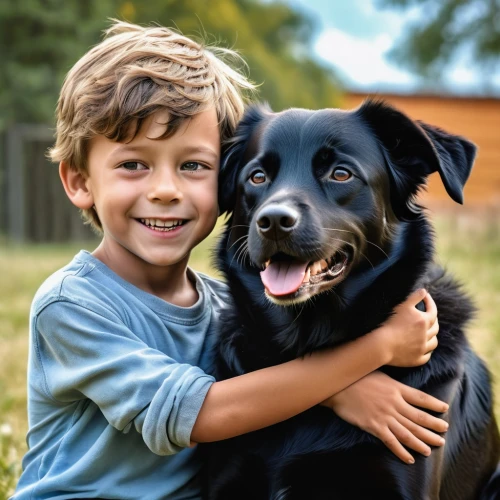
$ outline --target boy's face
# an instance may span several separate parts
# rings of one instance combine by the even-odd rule
[[[136,262],[141,265],[168,266],[187,262],[191,249],[208,236],[215,224],[218,215],[217,196],[217,181],[220,157],[220,136],[215,109],[210,109],[184,121],[174,135],[163,139],[155,139],[163,134],[168,117],[167,113],[159,112],[148,118],[135,138],[127,143],[116,143],[100,135],[91,140],[88,161],[88,175],[86,186],[90,193],[103,228],[104,236],[102,246],[106,259],[121,259],[125,266]]]

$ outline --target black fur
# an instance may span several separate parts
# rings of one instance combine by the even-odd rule
[[[464,330],[475,309],[456,281],[433,263],[433,231],[422,209],[413,198],[432,172],[438,172],[450,196],[461,204],[463,188],[473,164],[476,149],[469,141],[411,119],[383,102],[368,101],[354,111],[325,110],[315,111],[293,109],[275,114],[265,107],[250,107],[226,152],[220,179],[220,206],[229,216],[217,253],[217,265],[226,277],[235,303],[224,319],[217,357],[217,378],[222,379],[281,363],[368,333],[384,322],[399,303],[418,287],[426,286],[437,304],[440,327],[439,345],[427,365],[410,369],[385,367],[385,371],[396,379],[451,403],[446,448],[434,450],[430,457],[416,456],[416,465],[406,466],[375,438],[335,416],[331,411],[318,406],[286,422],[211,446],[206,497],[211,500],[372,499],[431,499],[454,500],[478,498],[497,466],[500,447],[497,427],[493,415],[490,376],[482,361],[470,349]],[[290,306],[272,304],[266,296],[259,273],[265,261],[278,253],[309,261],[328,258],[338,248],[347,248],[352,260],[344,281],[304,302]],[[255,221],[269,203],[291,207],[301,215],[295,230],[275,238],[263,238]],[[348,182],[337,182],[330,177],[333,168],[344,167],[354,174]],[[266,174],[266,181],[255,185],[248,179],[257,169]],[[486,498],[497,498],[498,481],[492,478]]]

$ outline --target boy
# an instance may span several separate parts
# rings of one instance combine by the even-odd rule
[[[421,313],[413,307],[426,295],[422,290],[413,294],[384,326],[357,341],[334,350],[218,383],[209,375],[211,344],[228,291],[222,283],[198,274],[187,267],[190,250],[211,233],[217,218],[217,179],[221,143],[230,137],[243,111],[242,91],[252,86],[207,49],[170,30],[117,23],[108,32],[108,37],[84,56],[67,75],[58,104],[57,140],[50,156],[60,163],[60,175],[67,195],[102,236],[102,242],[92,254],[83,251],[42,285],[35,297],[31,312],[31,344],[28,374],[29,448],[14,499],[43,498],[195,499],[201,497],[197,477],[200,467],[193,448],[196,443],[224,439],[276,423],[324,401],[345,418],[354,420],[362,427],[375,419],[379,428],[371,430],[405,461],[413,460],[397,439],[425,454],[431,453],[426,444],[442,445],[443,439],[413,422],[443,432],[446,424],[414,408],[410,403],[443,412],[447,405],[377,374],[366,376],[384,364],[411,366],[425,363],[437,344],[436,308],[430,296],[425,296],[427,312]],[[378,409],[364,396],[374,390],[385,407]]]

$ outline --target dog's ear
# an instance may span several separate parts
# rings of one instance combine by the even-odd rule
[[[472,168],[476,152],[476,146],[462,137],[449,134],[438,128],[421,122],[415,122],[399,111],[381,101],[367,100],[357,111],[363,117],[377,137],[383,147],[391,176],[391,199],[396,215],[406,218],[418,213],[417,206],[413,203],[413,199],[430,174],[437,171],[450,197],[457,203],[463,203],[463,189]]]
[[[253,142],[252,140],[256,134],[257,129],[272,116],[272,109],[265,103],[252,105],[247,109],[242,119],[238,125],[234,135],[223,147],[221,166],[219,177],[219,208],[220,214],[229,213],[233,211],[236,202],[237,180],[239,171],[244,165],[248,155],[248,151]]]
[[[450,134],[437,127],[418,121],[417,122],[431,141],[439,161],[438,170],[444,185],[451,198],[458,203],[463,204],[463,188],[470,174],[476,156],[477,148],[473,143],[462,137]]]

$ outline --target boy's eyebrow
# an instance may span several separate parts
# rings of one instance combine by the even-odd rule
[[[219,156],[215,151],[208,147],[200,146],[185,146],[187,147],[183,148],[185,152],[190,153],[205,153],[210,155],[214,157],[214,159],[218,159],[220,157]]]
[[[137,145],[133,146],[125,145],[116,149],[109,155],[108,159],[112,160],[116,156],[120,156],[124,154],[136,153],[136,152],[140,153],[149,150],[150,146],[141,146]],[[202,146],[187,146],[182,148],[183,152],[190,154],[201,153],[208,154],[214,158],[214,160],[219,160],[219,154],[212,149],[208,147]]]
[[[112,151],[107,159],[111,160],[116,156],[120,156],[124,154],[128,154],[138,152],[142,152],[148,149],[148,147],[146,146],[133,146],[125,145],[117,148]]]

